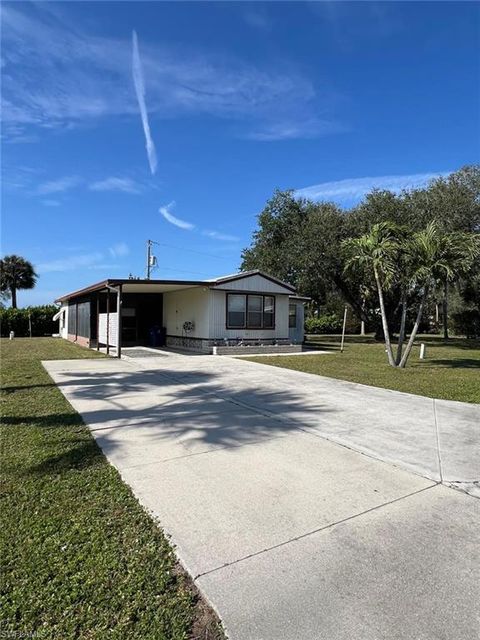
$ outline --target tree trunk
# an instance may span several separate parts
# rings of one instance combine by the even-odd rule
[[[424,305],[427,298],[429,287],[430,286],[426,285],[424,291],[419,307],[415,323],[406,348],[399,365],[400,368],[405,368],[405,366],[413,346],[414,341],[420,324],[423,312]]]
[[[11,306],[13,309],[17,309],[17,291],[15,286],[12,286],[11,289]]]
[[[402,309],[400,326],[398,342],[397,348],[396,365],[398,366],[401,360],[402,356],[403,346],[405,335],[406,316],[407,310],[407,305],[406,294],[402,292],[402,298],[401,303]]]
[[[445,279],[444,284],[444,294],[442,304],[443,323],[443,327],[444,339],[447,340],[449,339],[448,328],[448,281],[449,280]]]
[[[383,329],[384,333],[385,343],[389,364],[394,367],[396,366],[393,356],[387,318],[386,314],[382,288],[379,276],[376,268],[374,268],[374,273],[378,291],[382,322]]]

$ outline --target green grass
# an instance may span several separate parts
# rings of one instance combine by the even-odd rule
[[[453,338],[446,342],[436,337],[422,335],[414,346],[412,353],[405,369],[396,369],[388,365],[383,344],[376,343],[372,337],[346,336],[345,351],[340,354],[340,336],[316,336],[311,338],[310,345],[331,352],[327,355],[277,356],[251,358],[252,361],[364,384],[437,398],[475,403],[480,403],[480,341]],[[423,361],[419,360],[419,342],[426,342],[427,358]]]
[[[40,360],[103,357],[96,353],[58,339],[26,339],[2,340],[2,494],[2,526],[0,535],[2,571],[0,595],[0,636],[63,639],[180,639],[198,637],[206,640],[223,637],[216,619],[199,597],[189,578],[177,564],[171,547],[159,528],[143,509],[113,467],[109,465],[78,414],[70,406],[41,365]]]

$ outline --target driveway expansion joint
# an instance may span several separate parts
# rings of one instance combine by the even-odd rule
[[[226,568],[240,563],[251,558],[259,556],[287,545],[298,541],[313,535],[332,528],[338,525],[345,523],[404,500],[415,495],[422,493],[441,485],[440,481],[432,484],[394,499],[352,515],[300,535],[258,551],[252,553],[237,559],[196,575],[193,579],[195,581],[202,577],[206,576]]]

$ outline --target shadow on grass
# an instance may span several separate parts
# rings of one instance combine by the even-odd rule
[[[78,471],[94,466],[105,464],[105,459],[101,450],[96,441],[90,438],[86,438],[78,440],[71,440],[60,444],[70,446],[66,450],[54,456],[49,457],[40,463],[29,468],[27,472],[28,475],[58,475],[64,472],[68,472],[73,470]]]
[[[1,386],[0,390],[8,394],[13,393],[17,391],[21,391],[30,390],[38,388],[44,388],[53,387],[57,386],[53,383],[45,383],[43,384],[22,385],[16,386]]]
[[[73,413],[54,413],[45,415],[11,416],[3,416],[2,422],[5,427],[16,426],[21,425],[29,427],[39,427],[43,429],[56,429],[60,427],[80,426],[84,426],[84,423],[80,415],[72,412]]]
[[[452,359],[434,359],[429,362],[433,366],[438,366],[446,368],[475,369],[480,369],[480,359],[458,358]]]

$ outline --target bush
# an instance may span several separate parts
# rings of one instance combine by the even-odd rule
[[[14,309],[10,308],[4,309],[0,309],[0,317],[1,337],[9,337],[10,331],[14,331],[16,336],[20,337],[25,336],[29,336],[29,314],[31,318],[32,336],[38,337],[58,333],[59,327],[58,321],[53,321],[53,316],[57,313],[58,309],[55,305],[43,305],[45,306],[29,307],[21,309]]]
[[[335,314],[326,314],[318,317],[311,317],[306,319],[305,324],[305,332],[308,334],[330,334],[341,333],[343,324],[343,320]]]
[[[480,311],[475,309],[465,310],[452,314],[453,328],[456,335],[464,335],[467,337],[480,337]]]

